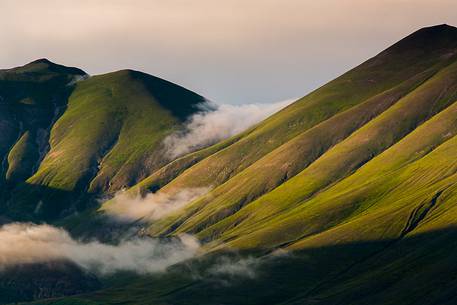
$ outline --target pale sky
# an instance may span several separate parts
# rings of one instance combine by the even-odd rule
[[[193,90],[216,102],[237,104],[271,102],[302,96],[377,53],[403,37],[421,27],[445,23],[457,26],[457,0],[223,0],[0,0],[0,68],[10,68],[44,57],[61,64],[80,67],[92,75],[128,68],[139,70],[164,78]]]

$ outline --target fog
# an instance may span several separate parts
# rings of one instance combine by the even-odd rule
[[[201,196],[209,191],[210,187],[202,187],[198,188],[185,188],[171,194],[161,192],[153,193],[149,193],[144,197],[140,195],[133,196],[126,192],[120,192],[104,206],[105,213],[116,220],[125,221],[132,221],[139,220],[148,221],[157,220],[166,216],[182,208],[188,204],[193,200]]]
[[[44,224],[40,225],[28,223],[12,223],[0,227],[0,269],[20,264],[43,263],[55,260],[68,260],[75,263],[84,269],[103,275],[121,271],[132,271],[140,274],[163,271],[169,266],[191,258],[195,256],[200,246],[198,241],[190,235],[181,235],[175,239],[164,241],[148,238],[134,238],[130,240],[121,241],[118,245],[107,244],[96,241],[85,242],[74,239],[63,229]]]
[[[268,104],[250,104],[236,105],[224,104],[217,106],[216,110],[198,113],[192,116],[187,123],[184,130],[173,134],[167,137],[164,141],[167,156],[172,159],[203,147],[216,143],[221,140],[226,139],[241,132],[258,123],[279,110],[296,100],[295,98]]]

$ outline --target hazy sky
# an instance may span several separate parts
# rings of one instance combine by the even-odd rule
[[[301,96],[382,50],[389,45],[420,27],[444,23],[457,25],[457,0],[451,0],[219,0],[28,0],[0,0],[0,68],[7,68],[24,64],[35,59],[44,57],[62,64],[80,67],[90,74],[98,74],[126,68],[136,69],[173,81],[220,103],[250,103],[269,102]]]

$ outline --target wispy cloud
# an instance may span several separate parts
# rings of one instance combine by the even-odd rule
[[[22,264],[35,263],[43,263],[56,260],[69,260],[83,268],[103,275],[120,271],[133,271],[139,273],[146,273],[163,271],[169,266],[191,258],[196,254],[200,246],[198,241],[190,235],[182,235],[177,238],[164,241],[148,238],[139,238],[123,241],[116,245],[107,244],[96,241],[83,242],[74,239],[63,229],[48,225],[39,225],[28,223],[13,223],[0,227],[0,250],[0,268]]]
[[[166,216],[182,208],[197,198],[208,192],[211,188],[207,187],[200,187],[198,188],[185,188],[173,193],[163,193],[165,192],[149,193],[143,197],[139,194],[134,196],[126,192],[120,192],[104,206],[104,210],[107,215],[121,221],[129,221],[142,220],[146,221],[157,220]]]
[[[168,156],[172,159],[198,149],[205,147],[242,132],[293,102],[296,99],[292,99],[269,104],[254,104],[234,105],[224,104],[217,106],[216,111],[208,111],[196,114],[191,117],[182,131],[174,133],[166,138],[164,142]]]
[[[218,259],[214,265],[213,265],[207,270],[208,274],[216,276],[222,276],[231,278],[236,277],[256,278],[256,269],[259,263],[259,261],[256,257],[236,258],[225,256]]]
[[[238,280],[242,278],[247,279],[255,279],[263,276],[262,270],[270,268],[267,265],[277,264],[279,260],[291,256],[286,250],[279,249],[269,254],[264,256],[242,255],[238,253],[234,252],[219,255],[218,257],[206,261],[203,269],[197,268],[192,269],[192,277],[199,280],[205,280],[219,283],[225,286],[238,283]]]

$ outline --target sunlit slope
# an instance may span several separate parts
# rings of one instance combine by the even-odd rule
[[[371,240],[400,237],[411,232],[433,215],[435,209],[448,208],[452,210],[452,199],[447,195],[453,193],[456,165],[452,157],[455,152],[457,140],[455,136],[457,128],[456,112],[457,104],[454,104],[430,120],[393,146],[367,163],[354,173],[341,181],[323,190],[309,199],[301,200],[299,196],[300,190],[296,183],[301,179],[299,175],[244,210],[252,219],[226,232],[226,237],[232,239],[232,243],[241,247],[258,245],[267,247],[292,244],[293,249],[304,247],[308,243],[313,244],[318,242],[330,244],[360,240]],[[452,212],[439,222],[444,226],[435,228],[440,229],[453,225],[453,221],[447,223]],[[283,192],[288,190],[290,196],[281,201],[271,199]],[[260,208],[258,213],[253,212],[256,207]],[[450,199],[449,204],[436,204],[443,203]]]
[[[79,83],[69,99],[67,112],[56,122],[51,132],[51,149],[38,171],[29,181],[33,183],[44,183],[48,186],[70,190],[76,188],[78,183],[86,184],[91,181],[90,190],[106,190],[111,187],[117,189],[146,174],[165,161],[154,155],[162,139],[174,129],[185,116],[194,111],[193,106],[202,101],[201,97],[169,83],[135,71],[125,70],[95,77]],[[156,97],[154,92],[159,92],[163,96]],[[171,105],[175,101],[183,101],[177,105]],[[167,86],[175,86],[174,91],[170,90]]]
[[[343,112],[380,94],[386,94],[386,98],[398,98],[405,94],[420,82],[420,73],[424,79],[435,69],[448,64],[457,45],[455,32],[452,27],[440,26],[420,30],[371,59],[294,103],[266,120],[245,134],[237,141],[228,147],[210,156],[187,170],[167,186],[165,190],[184,187],[206,186],[211,185],[216,186],[226,181],[284,143],[337,114]],[[408,79],[410,83],[401,88],[396,87]],[[396,88],[396,92],[389,97],[387,91]],[[377,114],[374,109],[372,115]],[[324,145],[323,150],[329,145]]]
[[[440,89],[436,91],[428,90],[430,82],[439,88],[448,86],[442,80],[447,77],[446,71],[441,77],[439,73],[414,89],[408,86],[411,81],[385,93],[377,96],[330,119],[301,134],[264,157],[242,172],[219,187],[202,199],[191,205],[186,214],[180,212],[179,219],[186,219],[181,229],[191,228],[196,224],[206,227],[230,215],[261,195],[268,192],[305,168],[313,174],[316,167],[317,175],[322,176],[322,182],[318,183],[315,177],[307,179],[313,181],[306,192],[304,182],[301,186],[301,197],[306,197],[328,184],[344,176],[384,149],[388,147],[403,135],[413,129],[424,120],[423,114],[426,118],[449,104],[445,100],[442,105],[429,104],[428,111],[415,111],[421,108],[419,103],[426,103],[428,97],[436,98],[441,93]],[[402,98],[395,94],[406,87],[413,90]],[[425,98],[414,98],[420,95],[427,91]],[[405,124],[398,124],[399,117],[405,120]],[[366,144],[364,147],[360,139],[364,139]],[[194,212],[203,206],[200,211]],[[383,138],[378,138],[381,133]],[[409,115],[410,121],[406,121]],[[300,176],[306,175],[300,172]],[[410,113],[405,112],[406,108]],[[390,133],[391,137],[386,136]]]
[[[444,70],[403,98],[387,110],[356,131],[347,138],[330,149],[290,181],[286,182],[285,185],[295,185],[291,188],[285,188],[281,195],[277,195],[276,190],[259,200],[279,202],[287,204],[294,204],[312,196],[326,187],[351,173],[363,164],[387,148],[435,113],[446,107],[457,98],[457,70],[455,65]],[[229,197],[224,200],[213,206],[214,199],[210,204],[211,209],[206,208],[186,221],[182,228],[192,227],[194,223],[198,223],[210,218],[214,222],[227,216],[229,212],[239,210],[231,203]],[[455,76],[454,86],[448,87],[448,80]],[[443,91],[453,92],[448,96],[442,96]],[[430,100],[440,100],[436,103],[429,103]],[[254,173],[251,177],[255,179]],[[240,185],[250,185],[246,183]]]
[[[263,122],[238,141],[189,168],[165,186],[162,191],[172,191],[181,187],[212,185],[216,187],[213,191],[168,218],[153,223],[150,229],[151,235],[187,232],[197,234],[205,240],[233,240],[232,230],[240,235],[246,234],[245,228],[260,226],[259,220],[280,218],[284,212],[296,206],[306,205],[307,201],[334,184],[351,175],[359,168],[397,143],[420,126],[452,105],[457,98],[457,67],[455,53],[457,40],[456,29],[445,25],[421,30],[411,35],[349,73],[354,73],[366,65],[377,67],[369,62],[383,62],[384,69],[400,65],[395,60],[402,54],[409,59],[406,69],[421,67],[425,61],[431,66],[410,75],[396,68],[398,75],[407,75],[406,79],[389,88],[353,105],[304,130],[251,164],[247,161],[245,169],[236,168],[239,172],[220,180],[211,174],[214,167],[230,167],[244,160],[244,154],[233,149],[274,122],[281,121],[290,110],[295,108],[295,115],[299,116],[298,105],[315,103],[311,97],[335,83],[339,78]],[[235,162],[224,163],[218,156],[232,153],[242,156]],[[258,151],[262,149],[261,145],[245,146],[245,151]],[[418,55],[418,63],[410,61],[415,50]],[[349,85],[345,88],[339,88],[341,94],[354,88]],[[308,108],[304,116],[309,117],[313,115],[313,108]],[[139,186],[147,188],[147,180]],[[429,48],[432,43],[437,44],[435,48]],[[206,180],[209,174],[214,180]],[[220,170],[213,175],[221,175]],[[288,127],[287,120],[282,123]],[[320,115],[319,108],[314,108]],[[278,235],[285,233],[278,230]],[[263,245],[260,240],[256,245]],[[279,138],[287,139],[287,135]]]
[[[162,141],[168,134],[181,127],[183,122],[193,113],[198,111],[198,104],[204,101],[201,96],[169,82],[137,71],[124,70],[92,77],[76,82],[64,104],[64,108],[50,127],[50,137],[43,139],[48,148],[42,153],[40,162],[34,165],[34,169],[24,173],[20,170],[36,159],[36,153],[28,148],[34,140],[32,131],[25,131],[12,148],[8,156],[10,165],[5,177],[12,178],[21,174],[25,181],[15,188],[10,199],[12,215],[31,214],[35,217],[45,219],[58,217],[62,211],[66,210],[70,213],[75,210],[75,201],[80,194],[85,193],[102,194],[115,191],[125,186],[129,186],[144,178],[169,161],[163,152]],[[55,88],[39,88],[51,92],[57,91]]]

